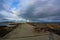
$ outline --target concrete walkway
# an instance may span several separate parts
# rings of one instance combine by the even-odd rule
[[[23,24],[21,25],[15,29],[11,32],[7,34],[7,35],[3,37],[3,40],[48,40],[49,38],[49,36],[47,32],[46,33],[42,32],[41,33],[37,33],[33,31],[33,26],[32,26],[28,24]]]

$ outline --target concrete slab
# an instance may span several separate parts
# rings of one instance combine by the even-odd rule
[[[37,33],[33,31],[33,26],[32,26],[28,24],[23,24],[21,25],[11,32],[5,36],[4,35],[3,40],[48,40],[49,37],[48,32],[44,33],[46,32]]]

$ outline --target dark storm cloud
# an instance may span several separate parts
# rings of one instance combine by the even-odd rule
[[[33,21],[38,21],[41,20],[39,21],[44,20],[49,21],[50,20],[51,21],[56,20],[60,20],[59,16],[60,18],[60,1],[58,0],[37,0],[34,4],[33,2],[33,6],[32,4],[27,7],[26,10],[22,11],[24,13],[20,13],[20,17],[21,16],[26,19]],[[25,6],[27,6],[26,4]]]
[[[22,20],[21,19],[24,19],[25,20],[26,19],[26,20],[30,20],[30,21],[40,21],[40,22],[43,21],[44,22],[44,21],[47,22],[47,21],[50,21],[51,22],[52,21],[60,20],[60,0],[16,0],[14,1],[14,0],[0,0],[0,14],[1,14],[6,17],[6,19],[10,20],[12,17],[13,19],[17,19],[17,17],[18,17],[18,19]],[[14,13],[14,15],[10,11],[12,11]],[[6,14],[4,15],[4,14]],[[18,2],[19,1],[19,2]],[[18,15],[18,16],[17,16]],[[3,17],[4,18],[4,17]],[[10,19],[9,18],[10,18]]]

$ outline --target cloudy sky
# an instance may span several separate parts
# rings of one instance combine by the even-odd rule
[[[39,22],[60,22],[60,0],[0,0],[0,21],[4,20],[2,21],[6,20],[10,21],[8,20],[20,21],[24,21],[28,20],[26,21]]]

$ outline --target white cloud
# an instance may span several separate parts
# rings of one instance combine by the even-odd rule
[[[0,10],[0,14],[1,14],[0,18],[0,22],[2,20],[3,22],[6,18],[6,21],[21,21],[26,20],[22,18],[17,16],[14,12],[15,11],[17,7],[16,7],[18,4],[13,4],[13,2],[17,2],[16,3],[20,1],[21,0],[4,0],[6,1],[2,0],[5,1],[0,4],[1,5],[0,9],[3,9],[1,10]],[[2,6],[3,8],[4,9],[1,8]],[[14,6],[14,7],[13,8],[13,6]],[[3,19],[4,19],[4,20],[3,21]],[[16,5],[16,6],[15,6],[15,5]]]
[[[17,8],[14,12],[18,15],[25,12],[28,7],[34,4],[37,0],[21,0],[19,4],[18,5],[18,10]]]
[[[5,3],[3,3],[3,7],[5,8],[2,10],[2,11],[0,11],[0,13],[2,13],[6,18],[10,17],[11,20],[15,18],[15,19],[18,18],[19,20],[26,20],[25,18],[30,19],[30,20],[27,20],[28,21],[37,19],[36,20],[51,20],[52,21],[53,19],[56,19],[58,15],[59,16],[60,14],[59,14],[60,12],[59,11],[60,10],[60,1],[57,0],[6,0],[6,2]],[[13,2],[16,1],[16,2],[19,1],[18,4],[16,6],[12,5]],[[11,12],[8,11],[12,11],[13,12],[13,14]],[[19,15],[19,16],[16,16]],[[4,10],[4,9],[6,9]],[[24,15],[22,16],[22,15]],[[14,7],[13,6],[14,6]],[[31,8],[31,9],[30,9]],[[20,19],[19,18],[20,18]]]
[[[4,10],[2,11],[0,11],[0,13],[2,16],[0,19],[0,21],[3,16],[4,18],[2,19],[12,20],[16,20],[20,19],[17,15],[7,12]]]

